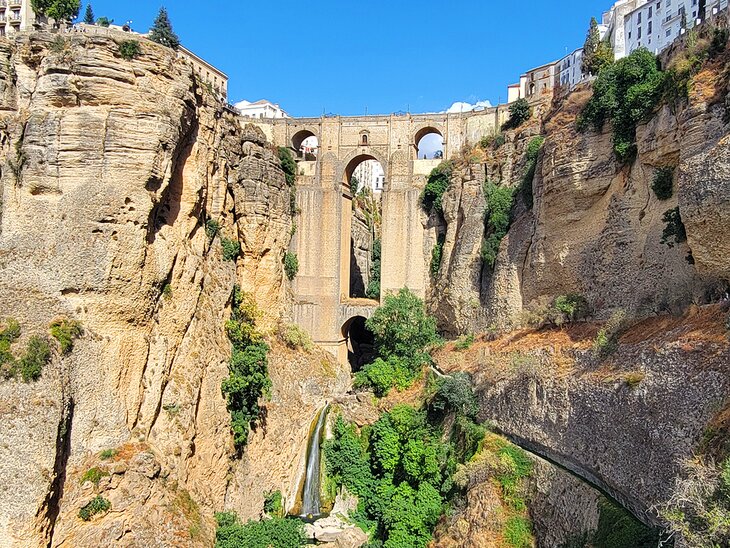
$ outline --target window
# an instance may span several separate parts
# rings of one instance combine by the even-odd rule
[[[649,6],[648,13],[648,19],[651,19],[653,14],[653,6]]]
[[[667,29],[665,34],[667,38],[668,37],[669,37],[671,33],[671,29]]]
[[[637,33],[637,39],[639,39],[640,40],[642,36],[642,29],[643,28],[639,27]]]
[[[367,145],[368,143],[368,135],[366,134],[362,134],[361,139],[362,146],[363,145]]]
[[[657,13],[660,10],[661,6],[661,2],[657,2],[656,5]]]
[[[628,37],[630,40],[632,36],[632,32],[630,30],[628,33]]]
[[[640,10],[637,15],[637,24],[640,25],[642,21],[642,13]]]
[[[652,31],[652,24],[651,20],[648,24],[648,32],[647,30],[648,35],[651,35]]]

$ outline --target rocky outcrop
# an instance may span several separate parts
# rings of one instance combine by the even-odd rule
[[[264,491],[274,487],[293,493],[300,478],[296,462],[305,449],[307,424],[331,393],[350,382],[329,357],[318,353],[297,355],[276,343],[269,360],[274,394],[263,425],[254,434],[249,452],[236,461],[221,382],[227,375],[230,344],[224,330],[234,283],[253,295],[264,313],[259,326],[274,338],[274,327],[287,317],[288,293],[281,261],[292,231],[289,192],[277,156],[258,129],[242,127],[197,84],[191,69],[166,48],[141,39],[141,54],[132,61],[122,59],[116,42],[107,37],[34,33],[1,43],[0,161],[3,167],[0,219],[0,294],[4,316],[17,317],[24,331],[18,350],[30,334],[46,334],[50,322],[61,315],[81,321],[85,333],[68,356],[56,353],[36,384],[0,380],[0,467],[4,479],[0,499],[0,544],[9,546],[137,544],[175,532],[155,532],[166,520],[145,514],[145,500],[164,507],[182,491],[199,507],[204,527],[200,543],[210,542],[212,510],[235,509],[245,518],[259,514]],[[108,514],[83,524],[77,513],[91,491],[78,487],[79,475],[102,450],[115,449],[143,442],[160,470],[151,476],[131,466],[100,486],[113,505]],[[223,261],[220,237],[240,241],[242,253],[237,262]],[[195,540],[183,524],[173,545],[188,545]],[[281,454],[279,474],[272,473],[271,452]],[[205,228],[210,218],[221,227],[217,236]]]

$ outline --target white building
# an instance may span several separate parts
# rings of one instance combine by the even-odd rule
[[[358,191],[365,187],[371,188],[374,193],[381,193],[384,187],[385,177],[384,171],[380,163],[375,160],[366,160],[357,166],[352,174],[359,182]]]
[[[31,30],[35,21],[35,15],[32,9],[30,0],[0,0],[0,36],[5,36],[18,31]]]
[[[245,100],[239,102],[234,105],[236,109],[238,109],[242,116],[246,118],[289,118],[290,116],[278,105],[265,100],[260,100],[253,103]]]

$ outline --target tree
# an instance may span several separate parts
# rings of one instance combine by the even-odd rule
[[[595,65],[595,60],[601,40],[600,37],[600,32],[598,28],[598,23],[594,16],[590,19],[590,24],[584,44],[582,54],[582,72],[593,75],[597,73]]]
[[[95,19],[92,7],[93,6],[89,3],[86,7],[84,18],[83,22],[87,24],[92,25],[95,23]]]
[[[63,22],[68,21],[74,18],[78,15],[80,8],[80,0],[31,0],[31,5],[34,11],[40,15],[44,15],[58,22]]]
[[[174,33],[167,11],[164,7],[161,7],[157,17],[154,22],[152,29],[150,31],[149,38],[153,41],[176,50],[179,47],[180,43],[179,37]]]
[[[108,27],[112,24],[113,24],[114,20],[109,18],[105,16],[102,16],[97,19],[95,24],[102,27]]]
[[[511,104],[509,108],[510,118],[502,125],[502,130],[515,129],[517,128],[530,118],[531,115],[529,102],[524,98],[520,98]]]

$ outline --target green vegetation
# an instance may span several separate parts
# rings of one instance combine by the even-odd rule
[[[268,397],[271,386],[271,381],[268,374],[268,345],[263,341],[263,337],[256,327],[256,323],[259,313],[253,298],[241,292],[239,287],[235,285],[232,295],[232,309],[231,318],[226,324],[226,330],[232,345],[232,354],[229,365],[229,377],[222,382],[222,393],[226,399],[227,407],[231,415],[231,427],[234,437],[234,445],[240,452],[247,442],[250,429],[255,426],[262,413],[262,409],[259,403],[262,397]]]
[[[442,198],[449,186],[450,178],[453,171],[453,162],[449,161],[444,161],[431,171],[428,177],[425,187],[421,195],[421,203],[424,210],[429,213],[435,211],[442,215]]]
[[[80,479],[80,485],[88,481],[92,482],[97,487],[102,478],[110,475],[108,471],[104,470],[97,467],[92,467],[84,473]]]
[[[47,340],[43,337],[35,335],[31,337],[28,342],[25,353],[19,360],[18,365],[23,382],[37,381],[40,377],[44,366],[50,361],[51,355],[50,347]]]
[[[134,40],[125,40],[119,44],[119,52],[123,59],[127,60],[131,60],[135,58],[141,54],[141,49],[138,41]]]
[[[585,73],[593,75],[599,74],[601,70],[613,63],[614,59],[614,54],[610,44],[607,40],[601,40],[597,19],[591,18],[589,30],[583,47],[582,64],[582,68]]]
[[[165,300],[169,300],[173,297],[172,296],[173,293],[171,284],[168,283],[163,286],[162,295]]]
[[[653,548],[658,545],[659,537],[657,532],[648,528],[629,514],[626,510],[603,498],[599,504],[600,511],[598,528],[592,539],[592,546],[611,548]]]
[[[298,272],[299,268],[299,262],[296,253],[290,252],[286,252],[283,259],[284,269],[286,276],[290,281],[294,279]]]
[[[358,178],[357,177],[353,175],[350,180],[350,189],[352,197],[357,195],[358,188],[360,187],[360,183]]]
[[[277,517],[260,521],[252,521],[242,524],[235,512],[215,513],[217,524],[215,548],[299,548],[307,542],[304,535],[303,524],[301,520]]]
[[[115,449],[107,449],[103,451],[99,454],[99,458],[102,460],[108,460],[114,458],[117,454],[117,450]]]
[[[84,521],[88,521],[97,514],[106,512],[111,509],[111,503],[106,499],[100,495],[98,495],[79,510],[78,516]]]
[[[502,131],[513,129],[516,129],[529,119],[531,115],[531,109],[528,101],[524,98],[520,98],[514,102],[509,106],[510,117],[501,127]]]
[[[205,224],[205,231],[208,238],[212,241],[216,236],[220,232],[221,226],[220,222],[214,219],[208,219]]]
[[[612,315],[601,330],[600,329],[594,342],[593,349],[594,354],[600,358],[605,358],[617,350],[618,346],[618,340],[628,326],[628,319],[626,313],[623,309],[618,309]]]
[[[93,11],[92,6],[89,2],[86,7],[83,21],[85,24],[92,25],[95,23],[95,17]]]
[[[485,150],[491,149],[496,150],[505,144],[505,136],[501,133],[497,133],[485,136],[480,140],[480,147]]]
[[[237,240],[221,237],[221,244],[223,259],[225,261],[231,262],[235,262],[239,256],[241,252],[240,242]]]
[[[590,314],[590,307],[584,296],[579,294],[560,295],[553,301],[553,307],[556,313],[555,316],[562,315],[562,318],[554,318],[553,323],[559,326],[565,323],[573,323],[584,319]]]
[[[710,59],[713,59],[725,51],[727,47],[727,43],[730,36],[730,31],[727,29],[714,28],[713,34],[708,51],[708,55]]]
[[[9,318],[4,321],[4,326],[0,331],[0,368],[3,378],[14,378],[17,374],[17,363],[14,356],[11,351],[11,346],[20,336],[21,331],[19,323],[14,318]]]
[[[534,539],[532,532],[532,527],[530,521],[526,517],[517,515],[510,518],[506,521],[504,536],[508,545],[514,548],[532,548]]]
[[[435,278],[438,274],[440,270],[441,265],[443,256],[443,248],[445,241],[445,234],[438,234],[437,241],[432,250],[432,254],[430,266],[430,270],[431,276]]]
[[[278,147],[278,153],[282,169],[284,171],[286,183],[289,187],[293,187],[296,183],[297,171],[297,166],[291,151],[288,147]]]
[[[538,156],[546,137],[540,136],[535,136],[529,143],[526,152],[526,170],[521,182],[520,191],[525,204],[530,210],[533,206],[533,183],[536,172]]]
[[[664,94],[665,86],[665,73],[660,70],[656,57],[644,48],[639,48],[626,57],[602,69],[593,85],[593,95],[581,114],[578,123],[580,129],[585,129],[591,126],[599,132],[607,120],[611,119],[613,130],[613,151],[621,162],[631,162],[636,154],[636,125],[647,119],[653,112]]]
[[[651,187],[658,199],[663,201],[671,198],[673,194],[673,189],[674,167],[670,166],[656,168]]]
[[[297,325],[293,324],[287,326],[282,330],[281,335],[282,340],[292,349],[301,349],[307,352],[313,351],[314,345],[312,340],[309,334]]]
[[[514,201],[514,189],[509,187],[496,185],[487,180],[483,188],[486,200],[486,206],[484,215],[485,233],[485,238],[482,244],[481,257],[484,264],[493,269],[501,241],[507,233],[511,222],[510,214]]]
[[[434,396],[430,403],[430,408],[444,413],[453,411],[464,417],[474,419],[478,411],[478,404],[472,386],[472,380],[468,373],[460,372],[449,376],[441,377],[436,378],[433,382],[434,386]]]
[[[149,33],[149,39],[164,46],[166,46],[175,50],[179,47],[180,43],[179,37],[175,34],[166,9],[161,7],[157,16]]]
[[[663,216],[662,221],[666,224],[662,234],[661,243],[666,244],[671,248],[676,244],[679,244],[687,240],[687,236],[685,227],[681,218],[679,207],[666,211]]]
[[[284,515],[283,497],[281,491],[277,490],[275,491],[271,491],[265,494],[264,507],[264,512],[273,517],[283,517]]]
[[[626,383],[629,388],[632,389],[636,388],[645,378],[645,374],[641,372],[633,372],[626,375],[625,380]]]
[[[386,359],[377,358],[372,362],[364,366],[362,370],[356,373],[354,384],[355,388],[369,387],[373,389],[374,394],[378,397],[383,397],[387,395],[392,387],[402,390],[410,386],[418,374],[419,370],[411,365],[408,361],[395,356],[391,356]]]
[[[381,241],[379,238],[374,240],[371,252],[371,257],[372,259],[370,271],[370,279],[366,291],[366,295],[369,299],[379,300],[381,291],[381,252],[382,250]]]
[[[461,335],[454,344],[454,348],[459,351],[467,350],[472,346],[475,341],[475,338],[473,334],[469,334],[465,335]]]
[[[62,354],[66,355],[72,351],[75,339],[79,337],[83,334],[83,329],[80,322],[63,318],[53,321],[50,325],[50,334],[59,342]]]
[[[114,20],[109,18],[105,16],[100,16],[96,21],[96,25],[99,26],[107,28],[108,27],[112,24],[113,24]]]
[[[34,11],[39,14],[44,15],[59,22],[69,21],[78,15],[80,8],[80,0],[31,0],[31,5]]]

